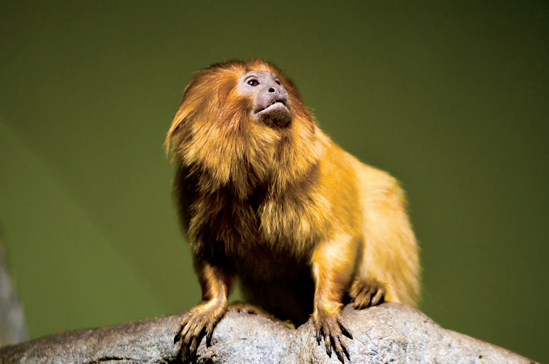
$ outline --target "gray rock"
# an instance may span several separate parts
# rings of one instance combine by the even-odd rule
[[[7,266],[4,257],[4,253],[1,238],[0,241],[0,346],[22,342],[28,340],[29,338],[23,309],[18,299],[14,285],[8,273]]]
[[[358,311],[349,306],[344,309],[343,316],[346,325],[351,329],[354,336],[353,340],[345,338],[353,363],[476,363],[480,364],[497,363],[535,363],[530,360],[504,349],[449,330],[445,330],[419,311],[400,304],[386,303],[376,307]],[[63,333],[0,349],[0,363],[170,363],[177,362],[178,345],[174,345],[173,341],[182,313],[171,316],[138,321],[112,327]],[[206,347],[204,339],[199,346],[197,364],[236,363],[340,363],[335,356],[328,358],[323,343],[319,346],[313,336],[313,328],[310,321],[295,330],[261,316],[229,312],[215,329],[211,347]]]

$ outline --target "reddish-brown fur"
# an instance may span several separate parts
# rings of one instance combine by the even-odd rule
[[[201,335],[205,334],[209,343],[215,325],[227,310],[227,297],[235,277],[240,279],[246,301],[279,317],[301,324],[312,315],[318,342],[323,336],[328,353],[334,349],[340,361],[348,354],[341,335],[352,337],[340,319],[340,311],[346,299],[354,303],[355,307],[362,308],[387,300],[415,306],[419,288],[419,267],[417,245],[405,210],[403,193],[396,180],[384,172],[363,164],[337,146],[318,128],[312,115],[302,101],[293,83],[272,64],[258,59],[247,62],[233,61],[212,65],[196,75],[186,89],[183,100],[167,136],[167,148],[172,150],[178,169],[174,187],[183,227],[186,232],[203,292],[202,302],[184,317],[180,334],[184,351],[194,354]],[[276,75],[289,95],[291,120],[289,127],[279,128],[267,125],[250,116],[253,100],[239,94],[236,88],[239,76],[250,71],[264,71]]]

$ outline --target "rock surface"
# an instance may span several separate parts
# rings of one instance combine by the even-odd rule
[[[14,285],[9,276],[6,263],[4,257],[4,253],[1,238],[0,240],[0,347],[4,345],[17,343],[28,340],[28,334],[26,326],[25,318],[22,307],[18,299]]]
[[[476,363],[480,364],[497,363],[535,363],[530,360],[504,349],[449,330],[445,330],[419,311],[400,304],[387,303],[358,312],[348,305],[342,313],[347,327],[351,329],[354,336],[353,341],[345,338],[351,357],[351,363]],[[177,353],[180,346],[172,344],[182,313],[171,316],[137,321],[117,326],[59,334],[0,349],[0,363],[179,363]],[[261,316],[229,312],[217,326],[214,333],[211,347],[206,347],[204,339],[200,344],[196,363],[203,364],[230,363],[340,363],[335,356],[328,358],[323,344],[318,346],[313,336],[311,321],[294,330]]]

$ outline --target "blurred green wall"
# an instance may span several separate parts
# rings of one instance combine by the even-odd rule
[[[549,3],[544,0],[456,1],[257,2],[189,1],[138,2],[134,1],[2,1],[0,5],[0,231],[6,246],[8,263],[24,304],[33,337],[69,330],[106,325],[186,310],[199,301],[200,294],[171,200],[172,167],[163,153],[163,140],[187,84],[195,72],[212,63],[231,58],[262,57],[271,60],[292,77],[323,128],[333,139],[360,159],[388,171],[401,180],[409,196],[412,219],[423,250],[423,311],[443,326],[500,345],[540,361],[549,361],[546,330],[549,325],[549,164]]]

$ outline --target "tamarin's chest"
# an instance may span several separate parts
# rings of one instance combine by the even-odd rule
[[[321,230],[325,230],[326,222],[323,218],[325,212],[316,204],[314,199],[307,195],[291,194],[277,194],[270,192],[266,189],[258,188],[248,198],[242,199],[237,197],[227,188],[212,192],[196,194],[190,197],[195,199],[188,206],[187,214],[189,221],[188,233],[192,240],[196,241],[208,248],[231,255],[240,254],[246,251],[256,251],[259,245],[272,251],[301,250],[306,246],[311,246],[317,238],[318,226],[323,225]]]

